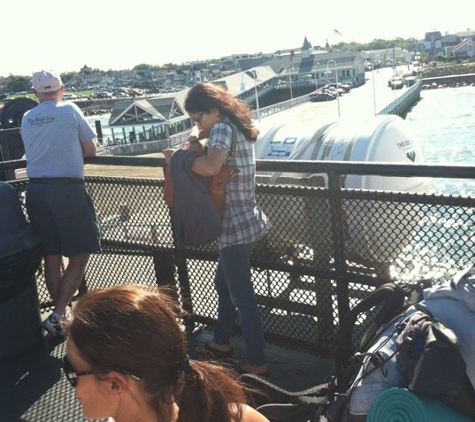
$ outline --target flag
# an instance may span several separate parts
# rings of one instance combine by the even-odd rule
[[[342,36],[342,33],[336,29],[333,30],[335,35]]]

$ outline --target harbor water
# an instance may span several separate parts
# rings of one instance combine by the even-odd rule
[[[435,164],[470,165],[473,166],[475,162],[475,86],[426,90],[421,91],[421,99],[406,116],[406,121],[410,127],[423,152],[425,162]],[[475,197],[475,180],[440,180],[436,179],[433,183],[432,192]]]
[[[421,147],[425,162],[437,164],[467,165],[473,166],[475,162],[475,86],[426,90],[421,91],[421,99],[406,116],[406,120]],[[423,215],[416,229],[412,240],[393,263],[390,273],[400,279],[410,282],[416,282],[422,278],[430,278],[437,283],[441,283],[449,279],[455,272],[467,263],[458,260],[458,251],[454,249],[454,239],[461,239],[468,249],[474,252],[475,230],[475,212],[466,220],[458,219],[450,208],[446,213],[427,205],[423,210]],[[464,179],[434,179],[431,192],[446,195],[475,197],[475,181]],[[446,235],[437,238],[433,233],[442,228]]]

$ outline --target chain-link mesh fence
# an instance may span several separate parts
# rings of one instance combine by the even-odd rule
[[[348,311],[378,286],[390,280],[403,285],[414,284],[424,279],[431,279],[433,283],[445,281],[474,258],[475,224],[475,198],[402,192],[387,192],[323,187],[258,184],[256,198],[274,226],[254,250],[252,272],[255,291],[260,305],[267,341],[328,355],[334,352],[339,322]],[[102,252],[91,257],[79,295],[88,289],[96,289],[124,283],[173,286],[183,306],[189,313],[188,328],[210,328],[216,319],[217,299],[214,288],[214,276],[217,264],[217,250],[214,244],[179,250],[174,245],[170,215],[163,198],[164,181],[160,179],[140,179],[87,177],[86,185],[95,203],[102,236]],[[44,310],[49,310],[51,305],[42,274],[37,276],[40,302]],[[23,199],[27,184],[27,180],[12,182]],[[236,334],[241,326],[236,319]]]

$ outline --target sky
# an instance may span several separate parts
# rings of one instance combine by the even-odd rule
[[[377,0],[296,0],[280,2],[273,0],[192,0],[131,0],[127,1],[107,0],[50,0],[44,3],[30,0],[8,1],[0,5],[1,23],[1,34],[0,76],[17,75],[30,75],[37,70],[48,69],[62,73],[80,70],[84,65],[105,71],[130,69],[139,64],[159,65],[213,59],[234,54],[270,53],[282,49],[300,48],[305,38],[314,46],[344,42],[366,43],[376,38],[390,40],[398,37],[423,39],[426,32],[439,31],[443,34],[475,29],[473,0],[453,0],[447,4],[429,0],[400,0],[393,2]]]

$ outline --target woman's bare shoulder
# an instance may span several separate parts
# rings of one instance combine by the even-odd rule
[[[250,406],[246,405],[245,405],[243,409],[242,422],[269,422],[269,420],[264,416],[256,410]]]

